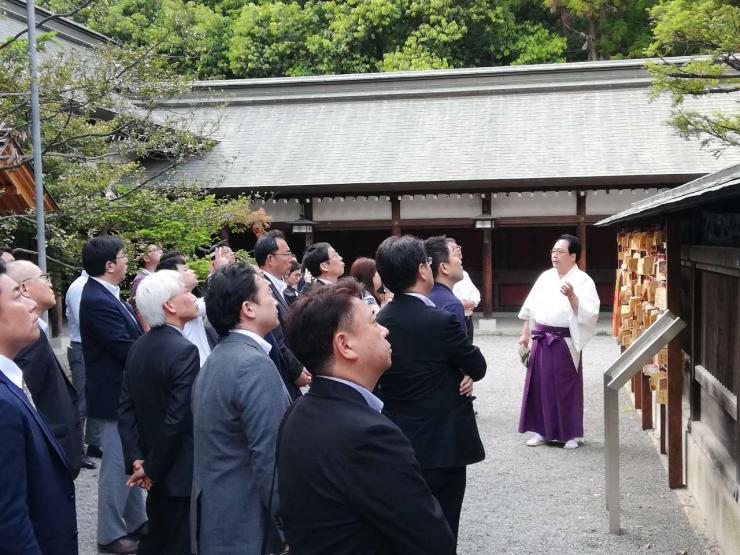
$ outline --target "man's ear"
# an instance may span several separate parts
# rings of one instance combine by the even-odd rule
[[[172,315],[176,314],[176,309],[169,300],[162,304],[165,314],[168,315]]]
[[[256,315],[252,307],[250,302],[245,301],[241,304],[240,313],[240,320],[244,319],[249,320],[253,320],[256,316]]]
[[[339,331],[334,334],[333,341],[332,340],[334,355],[341,360],[356,360],[358,357],[358,353],[350,345],[350,338],[348,333],[344,331]]]

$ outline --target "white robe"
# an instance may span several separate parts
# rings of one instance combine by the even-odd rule
[[[571,337],[566,339],[576,370],[578,369],[582,350],[594,334],[599,313],[600,301],[593,280],[575,265],[561,280],[556,268],[551,268],[540,275],[526,299],[518,315],[521,320],[530,320],[530,330],[534,328],[535,322],[548,326],[569,328]],[[573,286],[574,293],[578,299],[578,313],[574,313],[567,297],[560,292],[560,287],[565,280]]]

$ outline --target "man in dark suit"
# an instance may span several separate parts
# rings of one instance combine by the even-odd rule
[[[280,372],[290,396],[294,400],[301,395],[300,388],[310,383],[311,377],[304,367],[285,344],[284,337],[284,327],[288,312],[289,306],[283,294],[286,287],[283,277],[289,273],[293,254],[290,250],[282,232],[278,230],[273,230],[262,236],[257,241],[254,248],[254,256],[257,264],[270,284],[271,291],[278,304],[279,325],[270,333],[277,348],[271,350],[270,356]]]
[[[64,450],[75,478],[79,474],[82,461],[82,432],[76,393],[73,386],[67,378],[53,351],[45,332],[46,323],[40,318],[42,314],[56,304],[55,298],[48,275],[43,273],[38,266],[29,261],[21,260],[8,265],[8,276],[20,285],[22,294],[36,303],[36,313],[39,317],[38,321],[42,332],[34,343],[23,348],[14,359],[23,372],[23,377],[38,410]]]
[[[127,261],[122,242],[114,237],[105,235],[89,239],[82,248],[83,266],[90,276],[82,291],[80,307],[80,328],[86,371],[86,390],[88,416],[101,419],[102,457],[98,482],[98,520],[97,537],[100,551],[111,553],[135,553],[137,544],[136,538],[146,519],[143,496],[140,488],[127,488],[121,441],[117,426],[117,412],[126,357],[135,340],[143,333],[131,309],[120,299],[118,285],[126,275]]]
[[[20,286],[5,274],[5,265],[0,261],[0,470],[0,552],[10,554],[74,555],[78,553],[74,484],[72,474],[63,451],[41,416],[32,405],[30,398],[25,390],[22,371],[12,360],[22,348],[37,340],[40,332],[34,302],[22,296]]]
[[[151,330],[135,341],[128,354],[121,395],[118,426],[121,435],[126,469],[131,472],[130,486],[142,486],[149,490],[146,503],[148,520],[147,530],[141,537],[137,553],[141,555],[190,555],[189,515],[193,468],[193,440],[191,402],[192,385],[200,367],[198,348],[183,336],[184,324],[199,316],[195,298],[177,271],[163,270],[146,276],[140,283],[137,292],[137,308],[140,316],[148,323]]]
[[[318,242],[309,246],[304,254],[303,261],[303,266],[313,276],[313,280],[309,288],[317,286],[329,285],[336,282],[344,273],[345,266],[342,258],[336,250],[328,242]]]
[[[472,345],[457,318],[449,312],[435,307],[427,297],[434,283],[429,260],[420,239],[410,236],[388,238],[381,243],[376,254],[377,268],[385,286],[395,294],[394,299],[379,312],[378,321],[389,330],[389,338],[392,348],[392,366],[379,380],[377,392],[385,404],[384,413],[400,427],[411,442],[422,468],[425,479],[439,501],[456,538],[466,481],[466,466],[484,459],[484,450],[479,436],[471,399],[472,382],[485,377],[486,361],[478,348]]]
[[[390,348],[386,338],[389,331],[377,323],[371,307],[362,301],[362,286],[353,280],[343,280],[334,285],[318,288],[295,302],[286,330],[288,342],[314,375],[310,391],[292,406],[285,418],[278,442],[280,510],[290,551],[301,554],[364,555],[399,554],[449,555],[454,553],[454,538],[438,503],[423,479],[411,446],[399,428],[381,413],[383,403],[371,393],[379,377],[391,365]]]

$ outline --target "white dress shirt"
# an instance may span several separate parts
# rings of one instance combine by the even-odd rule
[[[281,296],[283,296],[283,292],[287,286],[287,285],[283,280],[276,277],[271,274],[267,271],[263,269],[263,275],[274,285]]]
[[[14,361],[0,354],[0,369],[12,383],[14,383],[18,388],[23,389],[23,375],[21,370]]]
[[[198,308],[198,317],[185,323],[182,332],[183,336],[198,348],[199,354],[200,366],[202,367],[211,351],[204,323],[205,313],[205,302],[201,297],[195,300]]]
[[[475,307],[477,307],[481,300],[481,296],[479,291],[472,281],[467,271],[464,271],[464,275],[462,280],[454,285],[452,291],[455,296],[462,301],[470,301],[474,303],[473,308],[467,309],[464,312],[466,317],[472,316]]]
[[[419,299],[423,301],[425,305],[431,307],[435,307],[436,305],[427,297],[421,294],[417,293],[403,293],[403,294],[418,298]]]
[[[253,332],[245,329],[236,328],[229,331],[231,332],[235,332],[249,337],[255,340],[265,353],[265,354],[269,355],[272,347],[264,338]]]
[[[378,412],[382,412],[384,405],[382,401],[371,392],[362,386],[353,382],[338,377],[322,375],[318,375],[315,377],[336,381],[344,384],[354,389],[359,392],[370,407]]]
[[[80,276],[75,279],[68,288],[65,298],[66,308],[66,315],[68,323],[68,328],[70,337],[70,341],[74,342],[81,343],[81,338],[79,326],[79,314],[82,290],[89,277],[87,273],[83,270]]]

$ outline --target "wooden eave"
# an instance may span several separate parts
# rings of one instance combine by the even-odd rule
[[[20,151],[13,141],[6,141],[4,145],[0,145],[0,186],[2,194],[0,194],[0,213],[7,214],[19,214],[35,207],[35,186],[33,170],[28,163],[8,169],[4,166],[15,165],[12,161],[20,156]],[[50,195],[45,190],[44,195],[44,208],[46,212],[57,211],[59,207]]]

